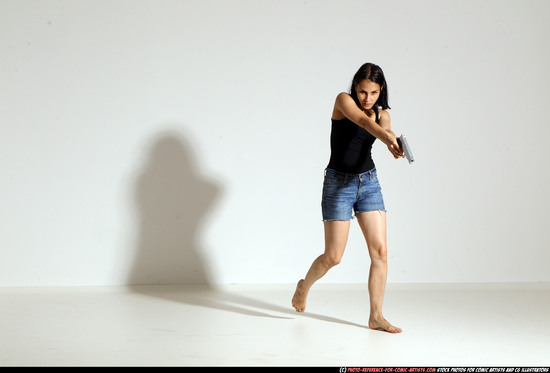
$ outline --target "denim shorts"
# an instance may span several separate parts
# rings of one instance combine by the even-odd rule
[[[323,221],[332,221],[339,220],[346,221],[353,218],[352,211],[356,214],[369,211],[386,211],[380,186],[377,175],[376,168],[361,174],[351,174],[343,173],[330,169],[326,169],[323,185],[322,202],[322,209]]]

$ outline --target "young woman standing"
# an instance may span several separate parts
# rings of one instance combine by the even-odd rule
[[[402,156],[403,152],[398,145],[396,135],[391,130],[388,100],[388,89],[382,69],[375,64],[365,63],[355,74],[349,93],[340,93],[336,98],[332,114],[331,145],[331,154],[329,163],[325,171],[322,199],[322,208],[325,236],[325,251],[312,264],[304,279],[299,281],[291,305],[299,312],[304,312],[308,293],[313,284],[341,261],[347,241],[353,212],[354,212],[366,241],[371,261],[368,284],[370,299],[370,307],[369,328],[400,334],[401,329],[390,324],[382,315],[382,306],[385,290],[387,275],[386,212],[376,169],[371,156],[372,145],[377,138],[387,145],[389,151],[396,159]]]

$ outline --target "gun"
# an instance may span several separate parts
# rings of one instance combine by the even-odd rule
[[[404,135],[402,135],[396,139],[399,145],[404,152],[403,158],[407,158],[407,159],[410,164],[414,162],[414,157],[406,139]]]

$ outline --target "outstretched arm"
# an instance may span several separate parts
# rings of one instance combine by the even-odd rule
[[[398,145],[396,135],[391,131],[389,118],[389,114],[384,111],[387,117],[384,123],[381,116],[379,125],[376,121],[370,118],[364,111],[359,108],[353,99],[346,93],[341,93],[336,97],[335,109],[344,116],[373,135],[387,145],[389,150],[391,151],[395,158],[399,158],[403,154]]]
[[[387,131],[391,133],[396,137],[395,133],[391,130],[391,119],[389,113],[385,110],[381,110],[380,113],[380,126]],[[403,156],[403,151],[400,147],[396,140],[394,145],[394,143],[387,145],[389,150],[396,159],[397,159]]]
[[[364,129],[383,142],[388,145],[395,141],[396,141],[396,136],[382,128],[381,126],[372,119],[368,117],[366,113],[358,107],[354,100],[346,93],[341,93],[336,97],[335,108],[336,110],[356,124]]]

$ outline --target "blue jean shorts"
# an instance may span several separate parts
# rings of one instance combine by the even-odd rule
[[[323,185],[322,202],[322,209],[323,221],[333,221],[337,220],[346,221],[353,218],[352,213],[358,214],[363,212],[372,211],[386,211],[380,186],[377,175],[376,168],[361,174],[351,174],[343,173],[330,169],[326,169]]]

